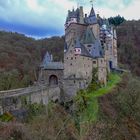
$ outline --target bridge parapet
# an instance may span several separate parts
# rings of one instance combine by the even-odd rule
[[[12,90],[0,91],[0,99],[5,98],[12,97],[16,96],[14,97],[25,95],[32,94],[30,93],[41,91],[39,90],[44,90],[48,88],[48,85],[44,84],[42,85],[38,85],[24,88],[16,89]]]
[[[23,103],[23,99],[27,101],[27,103],[42,103],[46,105],[47,105],[50,100],[53,101],[59,101],[60,99],[60,90],[59,86],[51,86],[51,87],[46,84],[38,85],[40,84],[33,86],[25,88],[17,89],[14,90],[0,91],[0,114],[4,114],[2,113],[9,111],[18,110],[24,106]]]

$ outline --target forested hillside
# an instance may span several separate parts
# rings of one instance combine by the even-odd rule
[[[58,61],[63,61],[63,55],[64,37],[55,37],[38,40],[33,39],[17,33],[13,33],[1,31],[0,34],[0,90],[3,90],[27,86],[37,80],[39,66],[46,51],[48,51],[53,54],[54,58],[54,60]],[[130,70],[135,74],[139,76],[140,76],[140,42],[140,36],[139,38],[140,30],[140,21],[125,21],[124,23],[116,27],[117,28],[118,44],[118,55],[120,67],[122,67]]]
[[[132,72],[133,73],[139,76],[140,76],[140,35],[140,20],[138,21],[125,21],[124,23],[117,27],[118,44],[118,49],[119,63],[121,63],[126,66],[126,68],[130,69]]]
[[[92,84],[85,90],[78,93],[80,93],[74,101],[77,104],[72,105],[72,111],[69,104],[64,104],[60,105],[52,103],[48,105],[47,109],[41,104],[35,104],[27,106],[29,113],[24,123],[15,122],[15,120],[11,123],[0,123],[0,139],[4,140],[11,139],[33,140],[44,139],[52,140],[55,139],[62,140],[66,139],[77,140],[125,140],[140,140],[140,78],[140,41],[140,21],[125,21],[124,23],[117,27],[119,66],[131,70],[133,74],[127,73],[120,75],[121,79],[115,86],[113,81],[117,79],[116,77],[109,80],[109,86],[114,87],[109,90],[110,88],[103,87],[98,90],[98,92],[94,89],[96,86]],[[62,60],[63,58],[64,37],[54,37],[47,39],[37,40],[15,33],[0,32],[0,90],[22,87],[30,84],[36,79],[39,65],[46,51],[53,53],[55,60]],[[104,94],[100,94],[100,92],[105,92]]]
[[[15,88],[28,86],[28,85],[33,83],[33,81],[37,80],[39,66],[41,62],[46,51],[48,51],[54,55],[54,60],[62,60],[63,56],[63,37],[54,37],[46,39],[38,40],[32,39],[34,38],[29,38],[23,35],[16,33],[5,32],[1,31],[0,34],[0,90],[5,90]]]

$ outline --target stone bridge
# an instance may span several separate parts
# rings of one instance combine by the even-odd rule
[[[46,105],[51,100],[55,101],[58,100],[59,102],[60,98],[60,89],[57,85],[51,86],[51,87],[45,84],[41,85],[38,85],[25,88],[15,89],[14,90],[0,91],[0,114],[2,114],[7,111],[11,111],[21,109],[25,104],[32,103],[42,103]]]

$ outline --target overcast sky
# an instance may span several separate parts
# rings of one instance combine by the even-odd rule
[[[4,30],[17,32],[25,34],[32,37],[39,38],[48,37],[56,35],[63,35],[64,33],[64,26],[65,20],[67,13],[68,10],[73,8],[77,8],[77,5],[84,5],[84,11],[89,14],[91,6],[91,5],[89,1],[91,0],[0,0],[0,30]],[[95,0],[93,3],[95,11],[101,15],[102,16],[107,17],[119,15],[123,16],[127,19],[140,19],[140,0]]]

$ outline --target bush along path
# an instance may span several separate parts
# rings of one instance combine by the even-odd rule
[[[74,107],[75,109],[73,113],[74,118],[81,137],[87,133],[85,132],[88,132],[90,128],[90,125],[94,123],[98,120],[99,114],[99,107],[98,98],[103,96],[104,95],[112,92],[115,88],[121,81],[121,77],[123,76],[116,73],[111,73],[108,78],[108,81],[106,86],[102,86],[96,82],[95,81],[97,80],[93,79],[92,82],[86,90],[80,90],[77,94],[77,95],[74,100]],[[95,78],[97,77],[92,77]]]

